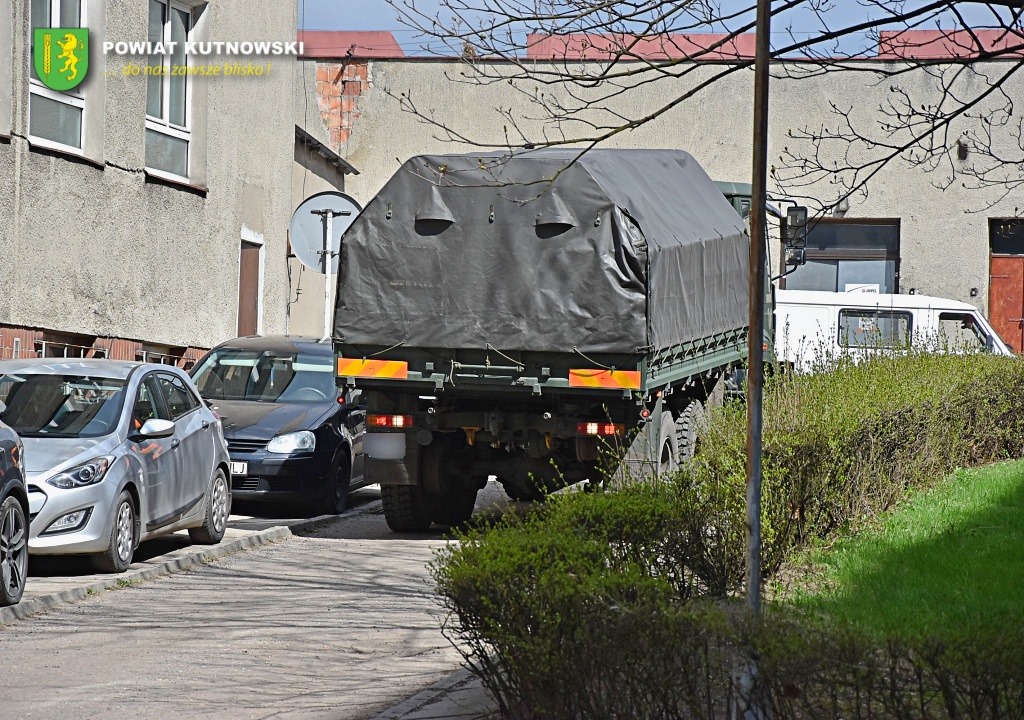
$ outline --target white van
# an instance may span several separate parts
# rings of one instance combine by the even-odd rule
[[[775,350],[779,362],[799,371],[807,371],[825,366],[839,357],[861,358],[880,352],[891,352],[908,347],[949,352],[981,351],[1010,356],[1014,354],[975,307],[963,302],[922,295],[900,295],[863,292],[840,292],[775,290],[776,341]]]

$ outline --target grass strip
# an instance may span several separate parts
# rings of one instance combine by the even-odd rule
[[[837,540],[830,548],[812,551],[807,559],[816,569],[794,585],[784,600],[800,608],[844,622],[875,636],[910,638],[930,636],[951,641],[988,636],[1018,624],[1024,615],[1024,462],[1017,461],[971,470],[960,470],[932,488],[919,493],[860,533]]]

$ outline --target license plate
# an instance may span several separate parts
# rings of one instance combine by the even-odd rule
[[[248,462],[230,462],[230,471],[232,475],[246,475],[248,471]]]

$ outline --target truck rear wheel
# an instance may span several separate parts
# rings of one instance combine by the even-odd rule
[[[548,493],[546,489],[536,484],[519,484],[511,481],[499,480],[506,495],[511,499],[517,501],[525,501],[534,502],[543,500]]]
[[[691,399],[679,414],[675,422],[677,455],[679,465],[692,458],[696,452],[700,437],[706,426],[706,413],[704,404],[699,399]]]
[[[661,424],[659,434],[657,462],[657,472],[659,476],[668,475],[676,471],[679,467],[681,455],[678,446],[678,437],[677,428],[671,411],[666,409],[661,413]]]
[[[432,520],[440,525],[452,526],[462,524],[471,518],[474,509],[478,491],[475,486],[469,487],[459,486],[453,488],[445,494],[431,497],[433,507]]]
[[[386,522],[391,530],[397,532],[422,532],[429,529],[432,519],[428,511],[427,501],[422,489],[416,486],[402,485],[381,485],[381,492],[382,503]]]

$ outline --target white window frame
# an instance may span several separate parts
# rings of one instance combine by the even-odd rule
[[[186,160],[186,175],[182,176],[163,170],[146,166],[146,172],[154,176],[180,181],[189,181],[192,174],[192,133],[191,128],[192,112],[193,78],[189,74],[184,75],[185,87],[185,125],[177,125],[170,121],[170,76],[171,54],[164,54],[162,66],[164,71],[161,81],[161,105],[162,117],[157,118],[148,114],[148,94],[145,128],[172,137],[183,140],[187,143]],[[172,13],[175,9],[185,12],[189,18],[189,26],[186,33],[186,41],[192,41],[195,28],[195,21],[192,5],[174,0],[156,0],[164,5],[167,11],[161,38],[161,42],[170,42],[171,36]],[[189,57],[185,54],[185,67],[189,67]],[[148,14],[149,4],[147,0],[146,6]]]
[[[81,117],[78,147],[37,136],[31,134],[31,116],[27,128],[27,132],[32,145],[74,154],[84,156],[86,121],[85,98],[80,85],[74,89],[64,92],[55,91],[47,87],[39,80],[34,77],[29,71],[29,93],[81,109]],[[50,27],[60,27],[52,22],[60,22],[60,0],[48,0],[50,7]],[[87,17],[87,0],[78,0],[80,23]],[[29,32],[34,36],[34,31],[37,26],[33,25],[31,16]],[[32,47],[33,37],[30,37],[29,47]],[[34,57],[29,57],[29,63],[34,63]],[[31,97],[28,111],[31,113]],[[31,13],[31,2],[29,6]]]

